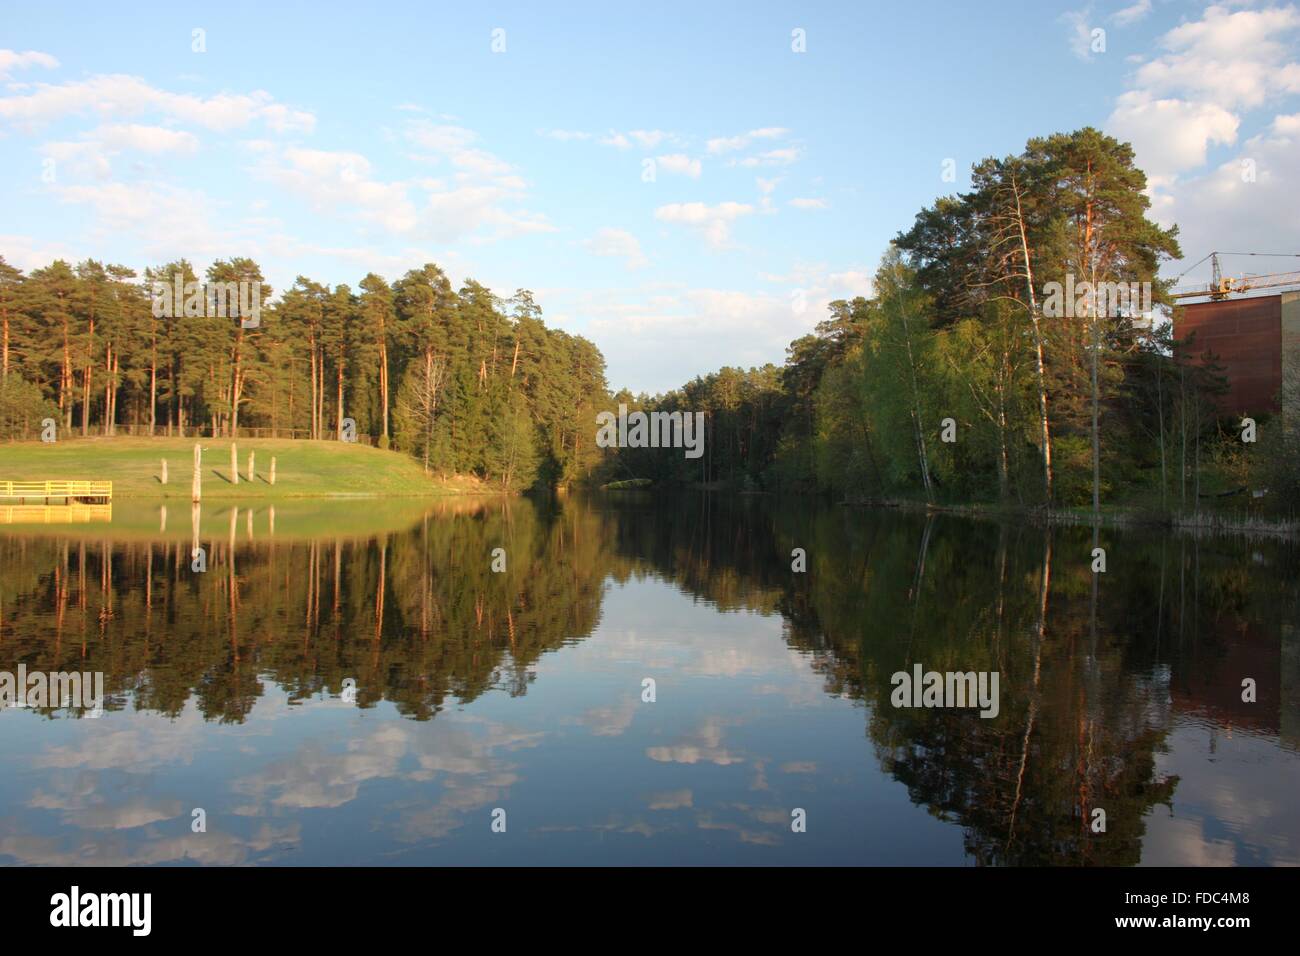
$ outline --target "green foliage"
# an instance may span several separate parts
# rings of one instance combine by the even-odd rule
[[[0,380],[0,440],[17,440],[34,438],[40,435],[42,421],[47,418],[55,418],[58,410],[54,404],[43,397],[38,387],[14,373]]]
[[[829,303],[829,317],[791,344],[781,370],[724,369],[667,395],[640,399],[635,407],[705,411],[707,429],[704,462],[684,462],[645,448],[612,453],[608,473],[781,490],[817,490],[845,500],[887,497],[1065,506],[1157,497],[1163,509],[1192,512],[1201,508],[1203,477],[1210,487],[1247,473],[1224,449],[1214,398],[1225,386],[1214,356],[1173,336],[1168,315],[1154,308],[1169,303],[1167,284],[1156,276],[1162,260],[1179,255],[1177,233],[1147,219],[1146,176],[1135,166],[1132,148],[1091,128],[1030,140],[1021,154],[975,164],[970,193],[940,199],[899,236],[876,272],[873,297]],[[1103,311],[1086,295],[1058,315],[1048,290],[1084,284],[1150,284],[1152,312],[1130,302]],[[1284,466],[1268,471],[1278,488],[1286,485]]]
[[[385,448],[392,445],[418,458],[427,473],[470,476],[512,489],[579,481],[589,476],[600,457],[593,441],[595,410],[606,402],[605,359],[590,341],[544,326],[540,310],[526,289],[505,303],[472,279],[457,293],[442,270],[429,263],[390,284],[374,273],[362,278],[357,295],[347,284],[329,287],[301,275],[274,305],[256,262],[238,257],[215,262],[205,273],[207,282],[262,282],[261,324],[246,329],[236,318],[153,314],[152,284],[201,281],[185,259],[148,269],[140,282],[130,270],[89,260],[74,267],[60,260],[27,276],[0,260],[0,317],[4,327],[5,434],[30,436],[35,409],[56,418],[65,431],[113,435],[121,428],[137,435],[341,438],[350,418],[361,441]]]

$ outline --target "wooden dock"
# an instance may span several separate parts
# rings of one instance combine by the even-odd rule
[[[29,499],[41,499],[47,506],[51,498],[62,499],[67,503],[106,503],[112,500],[112,481],[74,480],[21,481],[0,480],[0,499],[18,499],[20,504]]]

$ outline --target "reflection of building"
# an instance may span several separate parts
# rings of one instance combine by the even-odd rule
[[[1181,306],[1175,333],[1180,341],[1196,335],[1189,351],[1195,358],[1212,351],[1228,380],[1229,390],[1218,402],[1224,414],[1253,415],[1278,411],[1282,382],[1300,382],[1300,292],[1293,292],[1201,302]]]
[[[1236,727],[1271,735],[1281,734],[1286,713],[1285,702],[1290,694],[1285,666],[1286,630],[1279,636],[1272,626],[1251,618],[1229,615],[1204,625],[1205,642],[1187,651],[1176,668],[1171,693],[1176,713],[1198,715],[1209,725],[1225,732]],[[1255,680],[1255,701],[1243,700],[1243,678]]]

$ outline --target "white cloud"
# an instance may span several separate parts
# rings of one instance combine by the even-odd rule
[[[613,130],[609,131],[607,135],[598,139],[601,144],[623,149],[630,148],[634,142],[641,147],[647,149],[654,149],[663,143],[674,142],[679,142],[680,138],[672,132],[657,130],[632,130],[625,133]],[[585,133],[581,138],[587,138]]]
[[[0,49],[0,79],[6,78],[11,71],[39,67],[50,69],[56,68],[60,65],[58,60],[50,54],[32,50],[21,52],[5,49]]]
[[[101,143],[95,141],[85,140],[83,141],[56,141],[43,144],[41,150],[45,156],[55,161],[54,173],[56,178],[65,177],[70,174],[75,178],[93,178],[99,180],[108,180],[112,173],[111,162]]]
[[[870,297],[873,293],[873,281],[871,273],[864,270],[846,270],[846,271],[830,273],[827,278],[827,287],[843,292],[836,298]]]
[[[449,241],[464,237],[479,242],[555,230],[543,214],[507,207],[524,196],[525,184],[510,164],[477,145],[478,134],[464,127],[417,120],[407,124],[402,135],[417,151],[413,159],[447,166],[450,177],[384,181],[373,174],[370,159],[356,152],[287,148],[278,154],[265,155],[265,143],[251,142],[249,147],[264,155],[256,169],[259,174],[311,203],[315,208],[329,210],[360,221],[374,223],[390,233]]]
[[[824,314],[826,305],[837,299],[849,299],[859,296],[868,297],[872,295],[872,273],[864,268],[833,271],[825,264],[799,263],[787,275],[760,273],[760,277],[768,282],[786,286],[802,291],[807,301],[811,302],[810,310],[818,313],[818,319]]]
[[[629,136],[644,148],[652,149],[670,138],[672,134],[659,130],[634,130],[629,132]]]
[[[1296,244],[1295,198],[1300,192],[1300,113],[1275,116],[1267,131],[1244,142],[1237,154],[1199,175],[1165,185],[1157,192],[1156,215],[1163,223],[1177,222],[1180,228],[1180,242],[1187,258],[1176,271],[1180,271],[1214,248],[1280,253],[1293,252]],[[1263,272],[1295,269],[1295,259],[1239,260],[1229,266]]]
[[[25,271],[41,268],[60,258],[70,261],[76,261],[80,254],[61,241],[49,241],[18,234],[0,234],[0,254],[11,265]]]
[[[806,198],[800,197],[789,199],[789,205],[796,208],[805,210],[826,209],[829,205],[826,200],[819,198]]]
[[[53,141],[42,144],[41,150],[44,155],[56,161],[55,174],[57,179],[78,178],[91,178],[102,181],[110,179],[112,175],[112,159],[124,150],[154,155],[173,153],[188,155],[197,152],[199,141],[192,133],[162,127],[133,124],[102,125],[85,134],[82,139],[74,141]]]
[[[800,265],[784,276],[765,276],[772,287],[758,292],[732,288],[694,288],[676,284],[651,283],[638,288],[579,292],[575,298],[547,310],[552,319],[572,313],[590,319],[583,333],[593,335],[608,359],[610,381],[635,391],[660,392],[679,386],[697,374],[707,374],[723,366],[760,366],[769,362],[780,366],[789,341],[809,332],[825,317],[829,301],[870,294],[870,276],[865,268],[831,269],[821,265]]]
[[[260,120],[277,132],[312,131],[316,119],[311,113],[286,107],[263,90],[241,95],[224,93],[208,97],[174,93],[157,88],[136,77],[114,73],[58,84],[38,84],[33,92],[18,96],[0,97],[0,118],[18,124],[32,125],[50,121],[69,115],[94,114],[105,120],[133,117],[153,113],[212,130],[229,131]]]
[[[764,127],[746,132],[737,136],[712,138],[707,141],[706,145],[707,153],[715,155],[739,150],[749,147],[755,140],[761,140],[781,138],[788,134],[790,130],[780,127]]]
[[[511,164],[477,145],[479,135],[468,128],[454,125],[435,125],[426,121],[413,121],[404,131],[407,140],[423,152],[418,158],[437,164],[445,161],[452,167],[454,185],[438,180],[421,180],[417,184],[425,189],[426,227],[433,237],[446,240],[472,234],[479,242],[556,230],[544,215],[521,209],[506,208],[506,204],[521,200],[526,192],[526,184]]]
[[[623,258],[628,269],[633,270],[645,267],[649,261],[642,250],[639,240],[631,233],[625,230],[610,228],[603,228],[594,237],[584,242],[583,246],[595,256]]]
[[[748,168],[767,166],[789,165],[797,161],[802,156],[802,151],[797,147],[785,147],[768,151],[736,161],[736,165]]]
[[[655,218],[661,221],[688,225],[700,231],[708,244],[716,248],[724,247],[729,242],[730,234],[729,223],[754,211],[752,205],[733,202],[725,202],[712,206],[699,202],[667,204],[656,209]]]
[[[557,231],[545,215],[521,210],[508,210],[501,204],[512,197],[513,192],[502,187],[488,185],[484,186],[465,186],[450,190],[432,192],[427,198],[427,208],[431,216],[431,233],[436,239],[449,240],[464,235],[475,234],[476,241],[483,242],[532,234]]]
[[[1068,11],[1062,14],[1061,18],[1068,26],[1070,31],[1069,44],[1072,53],[1078,58],[1085,61],[1090,60],[1092,56],[1092,28],[1090,21],[1093,9],[1089,6],[1081,10],[1075,11]]]
[[[1112,15],[1111,19],[1123,27],[1143,19],[1152,11],[1152,0],[1138,0],[1130,6],[1123,8]]]
[[[700,160],[691,158],[684,154],[659,155],[655,160],[659,169],[669,173],[687,176],[691,178],[699,178],[702,171],[702,165]]]
[[[97,140],[110,149],[119,150],[128,149],[151,154],[174,153],[192,154],[197,151],[199,140],[192,133],[155,126],[135,124],[103,125],[89,134],[90,139]]]
[[[1214,103],[1194,102],[1175,98],[1157,99],[1147,90],[1132,90],[1121,95],[1106,125],[1116,137],[1133,144],[1142,165],[1147,172],[1158,176],[1180,172],[1205,164],[1210,145],[1230,145],[1236,141],[1239,121],[1234,114]]]
[[[163,184],[110,182],[101,184],[77,184],[51,187],[56,196],[63,202],[86,204],[95,209],[99,228],[111,233],[134,230],[165,231],[175,225],[177,229],[207,230],[209,222],[215,221],[210,200],[203,193]]]
[[[267,103],[260,108],[258,115],[274,132],[281,134],[293,132],[310,132],[314,129],[315,117],[311,113],[292,109],[282,104],[276,103]]]
[[[1300,114],[1259,112],[1300,92],[1300,61],[1295,40],[1300,27],[1300,10],[1293,4],[1255,9],[1232,9],[1233,5],[1217,4],[1206,7],[1198,19],[1187,21],[1161,35],[1156,43],[1159,55],[1141,65],[1132,76],[1131,89],[1118,97],[1106,127],[1118,137],[1133,142],[1138,165],[1147,172],[1153,217],[1165,225],[1179,225],[1181,245],[1189,260],[1168,270],[1175,273],[1211,250],[1238,247],[1253,251],[1285,251],[1295,246],[1294,196],[1300,193]],[[1262,119],[1267,129],[1241,144],[1240,131],[1249,123],[1257,129]],[[1224,147],[1236,147],[1225,157]]]
[[[1212,102],[1226,109],[1259,107],[1275,95],[1300,93],[1300,64],[1292,60],[1297,46],[1287,38],[1300,28],[1300,10],[1293,6],[1231,11],[1225,6],[1208,6],[1200,20],[1185,23],[1169,31],[1159,41],[1167,52],[1141,67],[1136,74],[1136,87],[1157,94],[1175,93],[1184,98]]]
[[[86,257],[88,249],[104,249],[95,257],[139,263],[140,259],[165,260],[182,256],[195,260],[203,257],[228,254],[231,248],[249,248],[256,234],[247,221],[223,215],[224,205],[202,191],[152,181],[128,182],[109,181],[65,183],[62,175],[45,189],[58,202],[86,209],[87,233],[76,237],[74,254],[60,256],[74,261]],[[214,229],[212,223],[222,222],[222,229]]]
[[[400,182],[383,182],[372,177],[370,161],[361,154],[300,148],[286,148],[280,156],[259,166],[258,171],[267,178],[310,202],[316,209],[340,211],[365,221],[373,222],[392,232],[409,233],[419,224],[419,214],[409,197],[407,184]]]
[[[437,161],[444,158],[464,173],[480,177],[498,177],[512,174],[513,169],[511,165],[493,154],[474,145],[479,137],[475,132],[464,127],[452,125],[435,125],[425,121],[415,121],[408,124],[405,131],[406,138],[413,144],[426,152],[425,158]]]
[[[563,142],[572,141],[584,141],[592,139],[592,134],[580,131],[557,129],[539,130],[540,135]]]

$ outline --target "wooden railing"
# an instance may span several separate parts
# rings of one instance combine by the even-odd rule
[[[0,481],[0,498],[16,498],[20,499],[35,498],[89,498],[112,499],[112,481],[76,480],[29,481]]]

